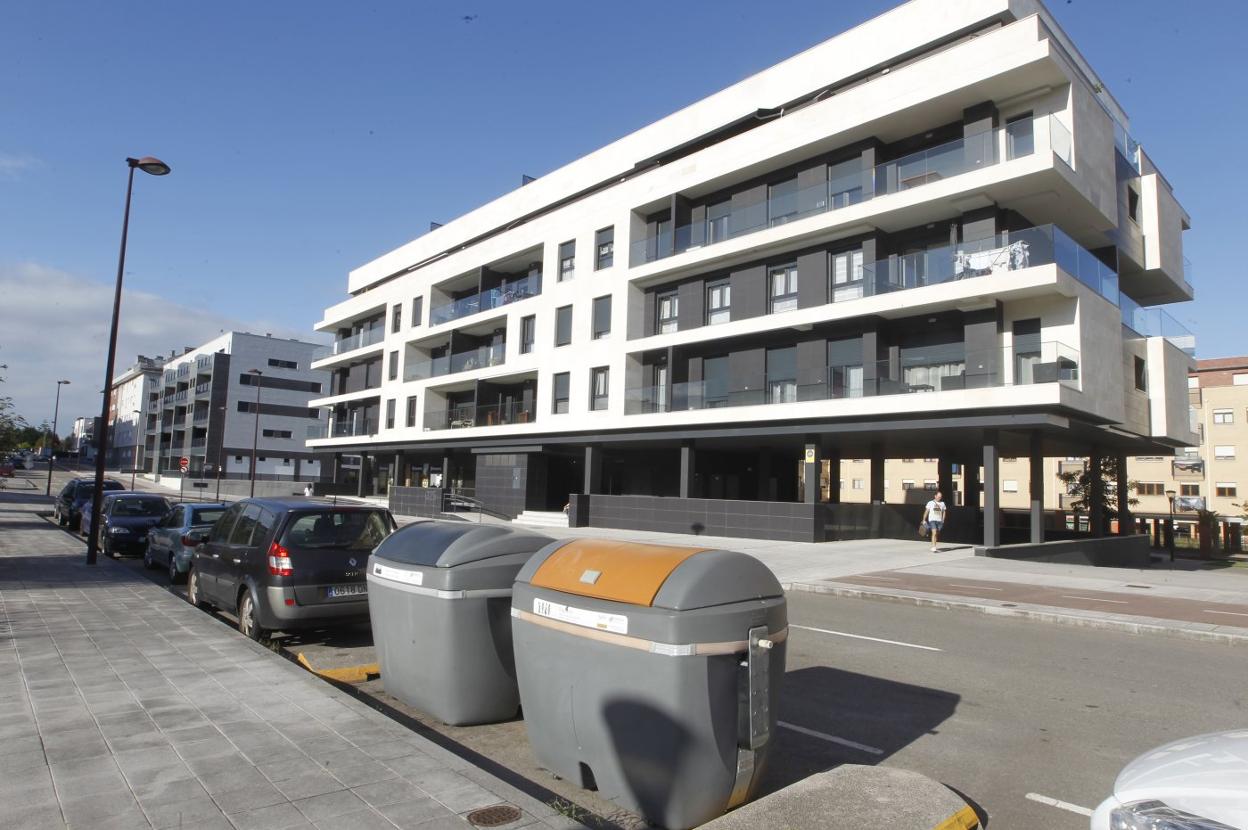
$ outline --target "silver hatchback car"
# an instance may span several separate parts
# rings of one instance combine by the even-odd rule
[[[185,580],[196,544],[200,541],[191,534],[205,537],[229,505],[222,503],[181,503],[175,505],[162,521],[148,531],[144,565],[149,568],[163,567],[167,570],[170,582],[175,584]]]

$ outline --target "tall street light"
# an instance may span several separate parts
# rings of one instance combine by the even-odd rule
[[[49,433],[45,430],[44,449],[48,456],[48,475],[45,495],[50,496],[50,492],[53,467],[53,455]],[[59,414],[59,397],[62,385],[70,384],[70,380],[57,380],[56,399],[54,410],[54,416],[51,427],[51,435],[55,437],[57,428],[57,422]]]
[[[1170,562],[1174,563],[1175,559],[1174,518],[1174,511],[1176,492],[1175,490],[1166,490],[1165,493],[1169,503],[1169,522],[1167,532],[1167,544],[1169,552]]]
[[[135,421],[134,440],[134,455],[132,465],[131,490],[135,490],[135,478],[137,470],[139,451],[139,441],[140,435],[139,424],[142,419],[143,411],[136,409],[131,411],[131,414],[141,416]]]
[[[250,369],[246,373],[254,376],[254,382],[256,386],[255,413],[253,432],[253,444],[251,456],[250,496],[254,497],[257,472],[257,455],[259,424],[261,383],[263,372],[258,369]]]
[[[134,171],[138,168],[151,175],[162,176],[170,173],[170,167],[158,159],[148,156],[140,159],[126,158],[129,169],[119,259],[111,321],[109,345],[106,360],[100,423],[100,434],[97,438],[97,447],[95,479],[92,501],[86,561],[88,565],[96,565],[99,536],[99,517],[102,500],[108,439],[107,429],[119,318]]]

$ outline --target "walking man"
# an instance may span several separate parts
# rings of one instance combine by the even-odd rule
[[[941,491],[937,491],[931,500],[926,504],[922,521],[926,522],[931,533],[931,552],[937,552],[939,534],[943,527],[946,511],[946,506],[942,499]]]

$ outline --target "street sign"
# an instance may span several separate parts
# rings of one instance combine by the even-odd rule
[[[816,451],[812,448],[807,448],[805,451],[805,463],[810,464],[814,464],[816,461]]]
[[[190,464],[190,459],[184,456],[179,459],[179,467],[181,472],[184,473],[188,472]]]

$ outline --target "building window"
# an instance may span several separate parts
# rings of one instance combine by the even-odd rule
[[[392,309],[391,329],[392,333],[400,333],[402,322],[402,304],[395,304]]]
[[[1220,460],[1233,460],[1236,456],[1235,445],[1216,445],[1214,448],[1214,458]]]
[[[672,333],[678,331],[679,298],[676,289],[656,294],[656,312],[657,316],[656,331],[660,334]]]
[[[411,326],[416,327],[422,325],[423,311],[423,297],[415,297],[412,301],[412,315]]]
[[[938,490],[938,482],[935,480],[924,480],[924,489],[933,492]]]
[[[556,308],[555,343],[555,347],[564,346],[570,344],[572,339],[572,315],[573,307],[570,305]]]
[[[521,322],[520,353],[525,354],[531,353],[535,344],[535,339],[536,319],[534,315],[522,317]]]
[[[1018,481],[1007,479],[1002,481],[1002,488],[1003,492],[1012,493],[1018,493]]]
[[[773,348],[766,350],[766,367],[767,403],[772,404],[793,402],[797,400],[796,369],[796,347]]]
[[[768,216],[771,225],[779,225],[797,218],[798,212],[798,186],[797,177],[774,184],[769,187]]]
[[[798,272],[795,263],[771,268],[769,272],[770,296],[770,313],[777,313],[795,310],[798,306]]]
[[[596,255],[595,270],[600,270],[613,266],[614,236],[614,226],[596,231]]]
[[[1006,123],[1007,159],[1013,159],[1029,155],[1034,152],[1034,137],[1033,112],[1028,112],[1008,119]]]
[[[575,268],[575,240],[560,243],[559,250],[559,264],[558,281],[561,282],[573,279]]]
[[[725,240],[729,237],[729,224],[731,212],[731,201],[726,199],[715,204],[708,205],[706,222],[707,226],[706,237],[707,244],[711,244]]]
[[[262,429],[262,435],[268,438],[291,439],[294,433],[290,430]]]
[[[297,370],[299,365],[296,361],[282,360],[281,359],[269,358],[267,362],[269,366],[279,368]]]
[[[1200,485],[1193,483],[1184,483],[1180,485],[1180,496],[1199,497],[1200,495]]]
[[[608,367],[591,368],[591,391],[590,410],[595,411],[606,410],[608,406],[609,384],[609,371]]]
[[[592,326],[592,339],[600,339],[605,337],[611,332],[611,294],[593,299]]]
[[[1213,412],[1213,424],[1230,424],[1234,423],[1233,409],[1215,409]]]
[[[1232,498],[1237,497],[1237,484],[1233,482],[1216,482],[1215,487],[1215,495],[1218,497]]]
[[[838,253],[831,257],[831,275],[833,286],[833,301],[839,301],[858,298],[862,296],[862,288],[861,284],[864,275],[863,262],[863,254],[861,250]]]
[[[388,380],[396,380],[398,376],[399,351],[395,350],[389,353],[388,376]]]
[[[706,303],[707,313],[706,324],[711,325],[729,322],[731,317],[731,286],[729,280],[721,280],[707,284],[707,295]]]
[[[408,427],[415,427],[417,419],[417,396],[409,396],[406,401],[406,418],[405,425]]]
[[[1139,196],[1135,189],[1128,186],[1128,215],[1131,220],[1138,223],[1139,219]]]
[[[1188,376],[1188,389],[1199,389],[1199,378],[1194,376]]]
[[[902,479],[901,486],[903,490],[910,490],[915,488],[915,480]]]
[[[570,376],[568,372],[558,373],[553,376],[552,393],[552,412],[556,414],[568,413]]]
[[[1138,482],[1136,488],[1137,494],[1143,496],[1159,496],[1164,495],[1164,484],[1160,482]]]
[[[385,425],[386,429],[393,429],[395,425],[395,421],[396,399],[388,399],[386,402],[386,412]]]
[[[857,490],[863,490],[864,479],[856,478],[851,480],[851,485],[852,489]]]
[[[1134,356],[1134,380],[1135,388],[1140,391],[1146,391],[1146,371],[1145,360],[1138,356]]]

